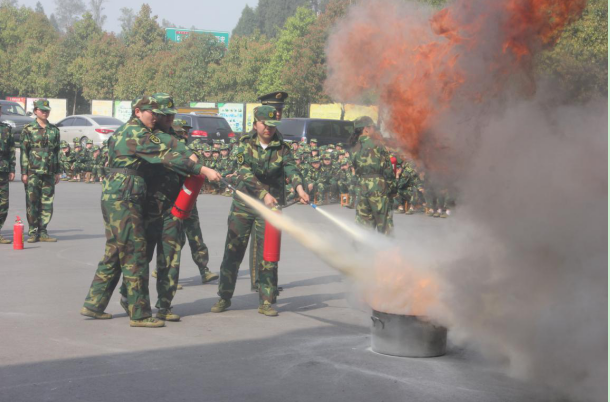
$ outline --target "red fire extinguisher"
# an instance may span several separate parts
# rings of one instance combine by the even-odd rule
[[[393,167],[394,176],[395,174],[396,176],[397,168],[397,158],[395,156],[391,156],[390,160]]]
[[[16,220],[14,225],[13,238],[13,248],[16,250],[20,250],[24,249],[24,243],[23,239],[24,235],[24,226],[20,217],[18,216],[17,215]]]
[[[172,209],[172,214],[177,218],[182,220],[188,218],[196,202],[197,197],[205,180],[205,176],[189,176],[185,181]]]
[[[264,246],[263,253],[263,259],[268,262],[277,262],[280,260],[281,240],[281,231],[275,227],[270,224],[269,222],[265,222]],[[277,208],[272,208],[272,212],[281,213],[281,211]]]

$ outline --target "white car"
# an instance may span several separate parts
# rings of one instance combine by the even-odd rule
[[[85,145],[86,137],[92,140],[95,145],[102,145],[102,142],[110,137],[118,127],[124,124],[121,120],[109,116],[93,115],[73,115],[65,118],[56,124],[60,130],[60,139],[72,144],[75,137],[79,137],[81,145]]]

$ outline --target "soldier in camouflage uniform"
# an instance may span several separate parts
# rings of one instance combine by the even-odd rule
[[[60,152],[59,156],[60,164],[60,169],[62,173],[61,181],[68,181],[72,173],[72,162],[73,158],[69,144],[63,139],[60,143]]]
[[[80,143],[75,143],[74,146],[73,159],[72,157],[73,162],[72,166],[73,176],[68,182],[81,182],[81,174],[84,170],[83,162],[85,159],[84,151]]]
[[[237,158],[239,168],[237,174],[229,179],[238,189],[264,202],[266,206],[272,207],[278,204],[276,197],[283,198],[284,187],[283,183],[284,177],[290,179],[302,202],[308,202],[309,198],[302,185],[302,180],[294,162],[291,150],[281,139],[280,134],[276,132],[276,127],[280,122],[276,120],[276,110],[270,106],[261,106],[254,109],[255,131],[252,135],[246,135],[240,138],[240,148]],[[251,232],[255,233],[258,259],[259,313],[268,316],[277,316],[277,312],[272,306],[277,296],[277,263],[264,261],[262,257],[265,221],[249,207],[236,195],[234,198],[228,220],[228,229],[223,260],[221,265],[218,295],[220,299],[212,308],[212,312],[219,313],[224,311],[230,306],[235,287],[239,267],[243,259]]]
[[[15,154],[15,145],[14,140],[10,126],[0,121],[0,230],[1,230],[8,214],[9,204],[9,182],[14,180],[15,174],[15,167],[16,163]],[[10,244],[11,240],[4,238],[0,233],[0,244]],[[0,117],[1,115],[1,105],[0,107]]]
[[[132,102],[132,118],[116,130],[109,140],[109,157],[108,174],[105,178],[102,189],[102,211],[105,225],[106,241],[105,254],[99,264],[84,304],[80,314],[93,318],[108,319],[113,317],[104,311],[122,274],[126,286],[130,326],[151,328],[165,326],[164,321],[152,318],[148,288],[149,271],[146,256],[146,247],[144,221],[144,212],[147,190],[144,172],[150,164],[161,164],[165,167],[182,175],[209,173],[194,157],[189,158],[190,153],[182,143],[165,133],[153,134],[152,130],[161,111],[158,104],[147,95]]]
[[[393,227],[391,198],[395,195],[396,187],[395,178],[389,154],[385,148],[377,145],[371,136],[377,135],[375,123],[369,116],[361,116],[354,121],[355,132],[352,138],[353,148],[352,162],[360,191],[356,215],[356,222],[366,227],[372,228],[383,234],[391,234]]]
[[[55,186],[59,181],[61,168],[59,163],[60,143],[60,130],[55,126],[48,122],[48,117],[50,113],[49,100],[41,99],[34,102],[34,112],[36,119],[31,123],[24,126],[21,135],[21,166],[22,180],[26,189],[27,218],[29,226],[27,243],[44,242],[56,242],[57,239],[50,237],[47,232],[47,227],[52,217]]]
[[[310,166],[304,178],[305,184],[309,194],[312,199],[314,203],[321,205],[323,204],[324,197],[323,196],[326,191],[326,188],[323,180],[322,179],[321,160],[317,157],[312,157],[309,162]]]

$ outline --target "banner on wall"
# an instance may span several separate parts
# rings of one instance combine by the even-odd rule
[[[114,101],[114,110],[113,117],[114,117],[124,122],[126,122],[130,119],[132,111],[131,108],[131,101]]]
[[[219,115],[225,118],[231,127],[234,132],[244,132],[244,103],[218,103]]]
[[[113,108],[114,104],[113,101],[107,100],[92,100],[91,107],[91,114],[94,115],[109,116],[113,116]]]
[[[15,102],[19,104],[25,109],[26,107],[26,98],[24,97],[9,97],[11,96],[5,98],[7,99],[5,100]]]
[[[309,114],[310,118],[331,119],[340,120],[342,112],[342,105],[339,103],[332,104],[310,104],[310,112]]]
[[[349,104],[345,104],[345,113],[344,120],[354,120],[361,116],[368,116],[372,118],[376,122],[378,122],[378,106],[368,106]]]
[[[259,103],[247,103],[246,106],[245,130],[244,132],[249,132],[252,128],[252,123],[254,120],[254,116],[253,109],[257,107],[262,105]]]
[[[67,99],[59,99],[47,98],[51,111],[49,117],[49,121],[54,124],[58,122],[67,116]],[[30,111],[33,112],[34,107],[33,105],[34,101],[44,98],[26,98],[26,111]]]

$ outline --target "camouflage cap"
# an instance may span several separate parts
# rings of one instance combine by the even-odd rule
[[[321,161],[319,157],[312,157],[309,162],[312,163],[320,163]]]
[[[318,143],[317,139],[314,138],[312,139],[308,142],[313,143],[317,144]]]
[[[182,119],[175,119],[172,125],[179,126],[185,129],[189,129],[193,127],[189,125],[186,120]]]
[[[65,140],[61,140],[60,143],[60,148],[68,148],[69,146],[69,145]]]
[[[204,152],[208,152],[211,151],[211,148],[209,144],[203,144],[202,149]]]
[[[221,152],[223,150],[229,151],[230,149],[230,147],[229,146],[225,144],[226,145],[222,145],[220,148]]]
[[[86,144],[93,144],[93,140],[91,139],[87,139],[86,142]]]
[[[372,126],[375,126],[373,119],[368,116],[360,116],[354,120],[354,126],[356,129],[361,128]]]
[[[338,155],[345,155],[345,151],[344,150],[341,150],[337,151]]]
[[[231,138],[229,141],[230,144],[234,144],[237,143],[237,139],[235,138]]]
[[[33,105],[35,109],[39,109],[43,111],[51,111],[50,105],[48,100],[46,99],[39,99],[35,101],[34,101]]]
[[[160,108],[159,104],[155,100],[150,97],[145,95],[146,96],[139,97],[133,100],[131,104],[132,112],[137,108],[143,111],[146,110],[151,110],[153,113],[164,114]]]
[[[220,149],[218,148],[213,148],[210,150],[214,153],[219,153],[220,151]]]
[[[78,143],[80,142],[80,138],[78,137],[74,137],[73,139],[73,143]]]
[[[281,124],[281,121],[277,120],[277,112],[275,108],[271,106],[265,106],[260,106],[255,108],[253,112],[255,120],[263,122],[266,126],[275,127]]]
[[[177,110],[175,108],[175,104],[172,97],[166,93],[156,93],[151,96],[158,104],[163,114],[176,114]]]
[[[75,143],[74,144],[74,148],[82,148],[82,147],[81,143],[77,142]]]
[[[342,143],[339,143],[335,144],[335,147],[339,147],[343,148],[344,146],[344,144]]]
[[[96,145],[95,145],[91,148],[92,152],[100,151],[100,147]]]

